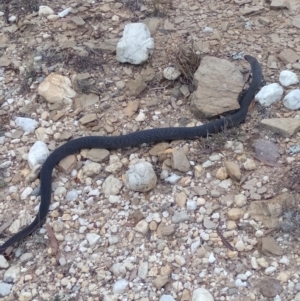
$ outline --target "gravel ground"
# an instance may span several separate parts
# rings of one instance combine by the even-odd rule
[[[5,300],[88,300],[159,300],[163,301],[212,300],[300,300],[299,206],[297,200],[299,172],[298,162],[299,154],[289,155],[289,146],[300,144],[298,132],[289,138],[262,128],[259,121],[271,117],[298,117],[299,112],[285,109],[281,101],[267,108],[257,104],[251,109],[245,122],[237,129],[227,130],[210,138],[142,146],[137,148],[97,153],[97,164],[86,150],[67,158],[53,173],[53,197],[51,209],[45,225],[18,245],[7,259],[0,255],[0,295]],[[299,74],[300,42],[300,3],[293,1],[179,1],[75,1],[44,1],[40,3],[13,1],[8,5],[0,2],[0,102],[2,106],[0,110],[0,243],[30,222],[35,215],[39,204],[37,171],[30,168],[27,159],[30,147],[38,140],[44,141],[50,151],[69,139],[89,135],[119,135],[143,129],[171,126],[193,126],[199,123],[190,110],[189,99],[178,92],[187,82],[181,78],[171,82],[162,79],[162,70],[172,64],[181,47],[193,45],[199,53],[232,60],[232,55],[241,51],[254,56],[261,62],[265,83],[278,82],[279,71],[287,69]],[[144,21],[150,27],[155,43],[154,55],[141,66],[118,63],[110,42],[121,37],[125,24]],[[40,82],[52,71],[72,79],[75,90],[74,75],[85,74],[90,81],[75,89],[87,95],[84,102],[80,97],[60,107],[48,103],[36,93]],[[158,178],[156,186],[147,193],[132,192],[122,183],[128,166],[140,159],[150,162]],[[279,150],[280,159],[273,166],[264,160],[258,160],[252,145],[258,138],[270,140]],[[68,7],[74,8],[66,17],[51,21],[32,10],[40,5],[48,5],[57,13]],[[15,117],[29,117],[39,122],[35,132],[26,133],[16,126]],[[134,79],[147,78],[147,87],[139,94],[131,89],[140,87]],[[188,162],[186,170],[174,169],[174,153],[178,154],[177,163]],[[234,61],[241,68],[248,68],[246,62]],[[172,172],[180,177],[165,181]],[[4,18],[18,17],[7,24]]]

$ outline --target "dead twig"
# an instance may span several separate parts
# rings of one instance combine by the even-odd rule
[[[50,239],[50,244],[53,251],[56,256],[58,254],[59,246],[53,230],[51,226],[47,223],[46,226],[47,233]]]
[[[226,246],[229,250],[233,251],[236,251],[236,249],[228,242],[220,231],[219,227],[217,227],[216,231],[218,235],[221,239],[221,240],[225,247]]]

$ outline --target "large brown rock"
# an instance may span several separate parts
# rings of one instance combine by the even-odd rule
[[[191,107],[192,111],[196,116],[198,118],[207,118],[219,115],[225,112],[239,109],[239,105],[237,100],[239,94],[242,90],[244,84],[243,77],[236,65],[224,59],[221,59],[209,56],[204,56],[200,65],[194,76],[194,82],[197,88],[197,90],[191,95]]]

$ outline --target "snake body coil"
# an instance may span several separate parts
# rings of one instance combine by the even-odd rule
[[[102,148],[112,150],[121,148],[138,146],[144,143],[149,143],[165,141],[195,139],[201,137],[207,137],[207,135],[219,132],[225,127],[231,127],[238,126],[246,117],[249,106],[253,98],[261,83],[262,77],[262,72],[261,67],[257,60],[252,56],[246,55],[245,58],[251,65],[252,77],[251,85],[242,98],[239,110],[233,114],[224,118],[212,121],[204,125],[193,127],[185,127],[150,129],[132,133],[121,136],[91,136],[78,138],[70,141],[62,145],[52,152],[46,160],[43,165],[40,172],[41,192],[41,200],[38,214],[30,225],[8,239],[5,243],[0,246],[0,253],[4,253],[6,249],[15,243],[19,242],[42,225],[46,218],[49,209],[51,198],[51,183],[52,171],[58,162],[67,156],[83,149],[96,148]]]

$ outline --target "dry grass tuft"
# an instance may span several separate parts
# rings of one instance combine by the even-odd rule
[[[174,66],[182,73],[181,80],[184,84],[188,85],[191,92],[195,90],[195,86],[193,82],[194,74],[198,68],[200,64],[202,57],[202,55],[197,53],[193,46],[188,46],[188,47],[179,45],[181,46],[176,46],[172,54],[171,55]]]

